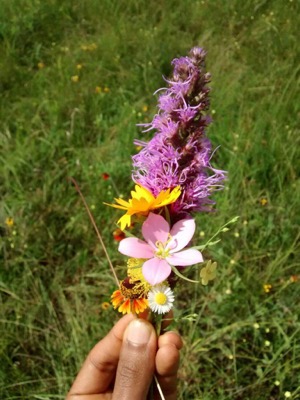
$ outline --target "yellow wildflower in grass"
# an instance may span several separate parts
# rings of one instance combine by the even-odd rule
[[[5,220],[5,225],[6,223],[7,227],[12,227],[14,225],[14,221],[13,218],[7,217]]]
[[[106,302],[104,302],[101,304],[101,308],[104,310],[106,310],[110,308],[110,303]]]
[[[84,51],[93,51],[97,49],[97,45],[94,43],[90,43],[92,44],[85,45],[81,45],[81,49]]]
[[[148,110],[148,106],[146,105],[144,105],[142,109],[144,111],[142,112],[147,112]]]
[[[83,65],[81,64],[77,64],[76,67],[79,71],[80,70],[83,68]]]
[[[202,285],[207,285],[209,281],[213,280],[216,276],[216,272],[217,264],[216,262],[211,263],[213,262],[210,260],[209,260],[205,267],[201,269],[200,274],[201,281]]]
[[[297,282],[299,280],[299,276],[295,275],[292,275],[290,278],[290,282],[293,283]]]
[[[39,62],[37,65],[38,69],[43,69],[45,66],[46,65],[42,62]]]
[[[100,86],[96,86],[95,91],[96,94],[98,94],[102,92],[102,88]]]
[[[261,200],[260,198],[260,204],[263,206],[267,205],[268,201],[266,198],[262,198]]]
[[[108,87],[104,87],[103,91],[106,93],[109,93],[110,91],[110,89]]]
[[[75,75],[71,77],[71,81],[75,83],[77,83],[79,80],[79,76],[77,75]]]
[[[271,291],[272,287],[272,285],[270,284],[264,284],[263,287],[265,293],[269,293]]]
[[[157,209],[172,203],[176,201],[181,193],[179,185],[173,189],[162,190],[156,197],[149,191],[145,188],[137,184],[134,190],[131,191],[132,198],[127,201],[120,199],[115,199],[117,204],[113,204],[103,203],[109,206],[123,210],[126,210],[126,214],[121,217],[118,222],[121,226],[122,230],[131,225],[131,216],[136,215],[147,216],[150,211]]]

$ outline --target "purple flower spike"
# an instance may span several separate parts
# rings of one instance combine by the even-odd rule
[[[171,214],[181,215],[188,214],[194,211],[210,211],[214,202],[210,197],[213,192],[223,188],[222,182],[226,177],[226,172],[212,167],[210,163],[212,155],[211,143],[206,134],[206,129],[212,120],[206,113],[209,108],[209,96],[210,89],[207,85],[210,81],[210,74],[205,71],[205,59],[206,53],[202,48],[194,47],[190,52],[188,57],[177,58],[172,61],[173,69],[173,75],[167,80],[168,88],[159,90],[158,111],[150,124],[144,125],[147,131],[154,130],[154,136],[148,143],[138,142],[143,147],[140,152],[133,157],[133,180],[146,188],[156,195],[161,191],[180,185],[182,194],[170,207]]]

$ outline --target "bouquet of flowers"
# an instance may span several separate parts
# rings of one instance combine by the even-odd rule
[[[111,206],[126,212],[118,221],[122,231],[126,231],[133,223],[142,225],[139,237],[128,236],[119,242],[119,252],[128,257],[126,277],[119,283],[119,287],[112,295],[112,305],[121,312],[138,314],[149,308],[158,317],[169,312],[173,306],[175,298],[173,291],[175,285],[179,278],[186,279],[185,267],[204,262],[203,257],[198,247],[187,248],[193,237],[196,227],[193,215],[198,212],[211,211],[214,202],[211,198],[212,193],[223,188],[223,182],[226,176],[225,171],[213,168],[210,162],[213,154],[211,143],[206,134],[206,130],[211,120],[208,114],[210,89],[207,85],[210,81],[210,74],[205,71],[205,59],[206,53],[202,48],[194,47],[186,57],[177,58],[172,61],[173,69],[173,76],[166,80],[167,88],[159,89],[158,110],[151,123],[143,125],[146,131],[153,131],[153,137],[148,143],[136,139],[135,144],[141,147],[140,152],[132,157],[133,163],[132,179],[135,186],[128,201],[118,198]],[[207,284],[215,275],[216,263],[208,262],[200,272],[201,284]]]

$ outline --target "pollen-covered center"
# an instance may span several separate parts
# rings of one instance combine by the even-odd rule
[[[172,238],[169,234],[169,236],[168,241],[164,243],[159,241],[158,241],[155,243],[156,249],[155,255],[157,258],[164,259],[169,256],[170,250],[172,249],[168,248],[169,241],[170,242]]]
[[[166,304],[167,300],[167,296],[165,294],[160,292],[160,293],[155,294],[155,301],[158,305],[162,305]]]

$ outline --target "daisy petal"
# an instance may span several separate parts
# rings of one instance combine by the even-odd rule
[[[155,285],[163,281],[169,276],[171,272],[171,268],[170,266],[165,260],[156,258],[151,258],[153,259],[148,260],[143,264],[142,271],[144,277],[151,285]]]
[[[137,238],[129,237],[131,238],[126,238],[121,241],[118,248],[119,252],[127,256],[137,258],[149,258],[153,257],[153,251],[151,247],[145,242]]]
[[[194,249],[190,249],[175,253],[177,254],[172,254],[168,257],[166,258],[167,262],[173,266],[187,266],[202,262],[203,262],[203,258],[201,253],[198,250]]]
[[[170,234],[172,238],[172,239],[168,245],[168,248],[171,249],[171,253],[179,251],[182,249],[189,243],[193,236],[195,231],[195,223],[194,219],[184,219],[175,223],[171,230]]]
[[[163,243],[167,242],[169,233],[169,225],[167,221],[161,216],[153,213],[149,213],[149,216],[143,224],[142,228],[142,232],[143,236],[148,243],[154,248],[157,241]]]

